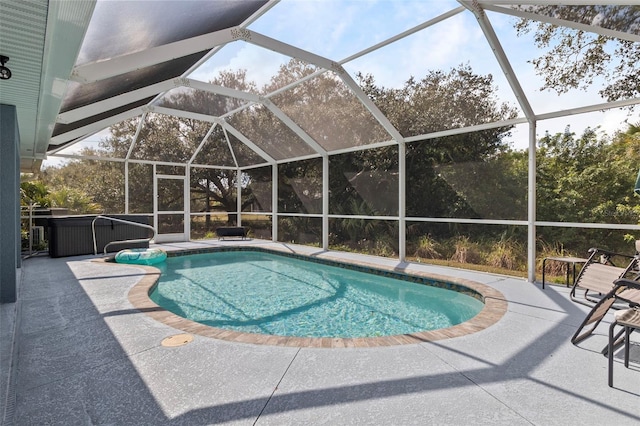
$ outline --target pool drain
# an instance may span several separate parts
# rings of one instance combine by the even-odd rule
[[[170,336],[162,340],[161,345],[167,347],[176,347],[184,345],[191,342],[193,339],[193,335],[189,334],[178,334],[176,335]]]

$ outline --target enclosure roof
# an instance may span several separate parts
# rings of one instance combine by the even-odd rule
[[[89,0],[76,1],[2,0],[2,55],[9,56],[13,79],[0,81],[0,102],[18,107],[23,172],[38,167],[47,154],[63,154],[76,144],[102,137],[106,129],[126,120],[138,119],[138,131],[163,115],[194,121],[207,128],[188,162],[194,162],[217,128],[230,154],[206,160],[212,166],[239,167],[267,164],[407,142],[491,126],[495,127],[535,121],[539,119],[638,103],[637,98],[606,105],[603,101],[577,105],[567,110],[549,110],[551,102],[536,104],[537,90],[526,85],[534,69],[522,73],[514,64],[526,63],[522,50],[513,45],[515,21],[524,18],[640,43],[640,17],[625,28],[607,28],[607,20],[573,21],[558,19],[553,10],[535,14],[528,6],[553,5],[564,9],[582,5],[629,5],[629,13],[638,14],[637,1],[523,1],[516,5],[507,1],[453,0],[391,2],[251,0],[129,1]],[[449,66],[436,55],[448,49],[452,66],[469,63],[476,72],[492,74],[500,90],[500,98],[518,111],[517,117],[506,116],[493,122],[481,119],[446,125],[427,134],[402,133],[357,83],[358,75],[372,75],[384,87],[395,87],[426,69],[412,67],[422,58],[435,69]],[[245,71],[246,82],[222,77],[225,71],[236,75]],[[201,96],[203,101],[183,102]]]

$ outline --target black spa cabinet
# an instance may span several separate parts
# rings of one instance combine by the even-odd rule
[[[49,253],[51,257],[62,257],[79,255],[94,254],[92,231],[92,223],[96,216],[87,216],[53,217],[48,219]],[[105,245],[113,241],[150,238],[152,231],[148,229],[107,219],[99,218],[95,223],[96,242],[98,254],[103,253]],[[152,222],[152,218],[148,215],[110,215],[110,217],[148,225]],[[131,243],[113,244],[108,247],[108,252],[115,252],[127,248],[149,248],[148,242]]]

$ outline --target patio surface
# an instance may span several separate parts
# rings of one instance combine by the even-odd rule
[[[570,301],[566,287],[534,284],[516,278],[420,264],[400,265],[396,261],[255,240],[239,241],[226,240],[157,245],[168,250],[226,245],[256,245],[321,256],[334,256],[481,282],[501,292],[509,303],[504,317],[483,331],[448,339],[396,346],[340,348],[289,347],[233,342],[195,334],[192,342],[172,348],[161,345],[163,339],[185,332],[162,323],[131,306],[127,294],[145,275],[140,267],[95,262],[96,256],[57,258],[38,256],[23,261],[18,303],[0,305],[0,378],[3,425],[76,425],[99,424],[122,425],[202,425],[223,423],[245,425],[327,424],[398,425],[418,424],[459,425],[587,425],[596,424],[637,425],[640,421],[640,333],[632,333],[631,368],[624,369],[621,348],[615,351],[614,388],[607,387],[607,358],[600,352],[606,345],[610,314],[591,337],[576,346],[569,341],[588,309]]]

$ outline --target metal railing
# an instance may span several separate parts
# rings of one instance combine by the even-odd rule
[[[123,223],[140,227],[152,230],[153,234],[150,238],[137,239],[133,239],[112,241],[108,243],[104,246],[104,254],[107,254],[107,248],[112,245],[117,244],[132,243],[149,242],[156,236],[156,231],[154,227],[149,225],[131,221],[115,218],[107,216],[98,215],[93,219],[92,224],[92,233],[93,239],[94,255],[97,255],[97,244],[95,230],[95,222],[99,219],[103,219]]]

